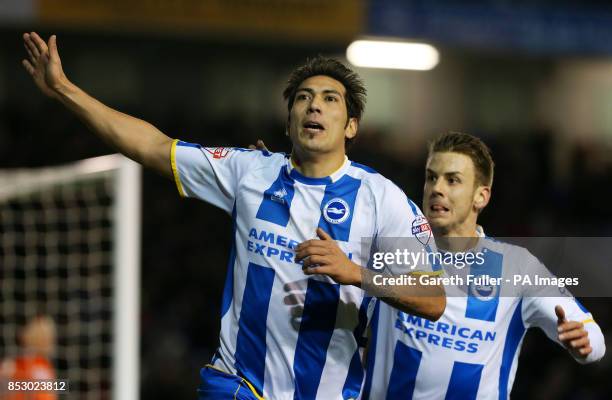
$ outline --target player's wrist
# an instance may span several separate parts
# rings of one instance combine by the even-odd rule
[[[53,92],[58,96],[60,100],[69,97],[73,94],[77,92],[78,88],[64,76],[54,83],[52,87]]]
[[[362,267],[355,263],[351,261],[349,265],[351,269],[351,279],[350,284],[357,287],[361,288],[362,284]]]

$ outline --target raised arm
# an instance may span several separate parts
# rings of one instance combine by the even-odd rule
[[[97,135],[107,143],[121,153],[146,167],[153,169],[165,176],[171,178],[172,174],[170,156],[172,139],[147,122],[112,109],[86,93],[68,79],[63,70],[57,47],[56,35],[52,35],[47,44],[36,32],[23,34],[23,38],[28,57],[21,62],[43,94],[59,101],[80,119]]]

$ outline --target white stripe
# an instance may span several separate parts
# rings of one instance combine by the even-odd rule
[[[294,183],[294,195],[291,206],[291,219],[288,225],[297,231],[291,233],[296,237],[309,238],[316,238],[316,230],[318,226],[320,213],[320,205],[323,199],[325,191],[325,186],[319,186],[305,185],[296,181]]]
[[[425,354],[423,354],[417,373],[414,392],[413,393],[413,399],[429,399],[433,398],[444,397],[450,382],[454,361],[452,358],[444,358],[442,353],[439,357],[431,356],[436,358],[436,363],[430,362],[426,362]]]
[[[290,293],[286,291],[282,282],[290,280],[281,279],[277,274],[274,282],[268,314],[267,323],[268,332],[276,332],[276,335],[266,335],[266,345],[267,349],[265,374],[264,379],[264,398],[279,398],[278,393],[286,394],[288,399],[293,399],[294,383],[293,363],[299,330],[299,318],[294,319],[293,324],[290,315],[292,306],[285,304],[285,299]],[[305,293],[307,281],[304,276],[301,280],[293,279],[295,287],[300,289],[291,293]],[[275,365],[276,369],[271,371],[270,367]],[[296,266],[297,270],[301,271],[300,267]]]
[[[248,261],[245,252],[245,244],[236,239],[236,257],[233,270],[233,286],[232,290],[231,305],[221,321],[220,350],[221,360],[216,360],[215,365],[229,373],[235,374],[236,370],[234,366],[237,337],[239,327],[238,323],[240,316],[247,275]],[[240,222],[240,215],[237,215],[237,227],[246,226]],[[240,234],[237,229],[236,237],[248,237],[248,234]]]

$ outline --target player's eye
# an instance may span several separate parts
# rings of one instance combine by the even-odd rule
[[[336,102],[339,100],[334,96],[326,96],[326,101],[331,102]]]
[[[452,177],[448,178],[448,183],[451,184],[456,184],[461,183],[460,179],[456,177]]]
[[[427,181],[432,182],[432,183],[436,181],[436,176],[432,175],[428,175],[426,178]]]
[[[296,100],[305,100],[309,98],[308,94],[304,93],[300,93],[296,95]]]

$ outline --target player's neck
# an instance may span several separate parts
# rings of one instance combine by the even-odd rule
[[[476,227],[476,223],[466,223],[450,228],[432,228],[436,242],[436,246],[442,250],[457,252],[455,251],[464,251],[473,248],[477,244],[479,236]]]
[[[302,175],[313,178],[323,178],[331,175],[340,169],[344,164],[346,157],[344,153],[337,153],[311,156],[313,155],[301,155],[294,151],[292,151],[291,158],[292,166]]]

